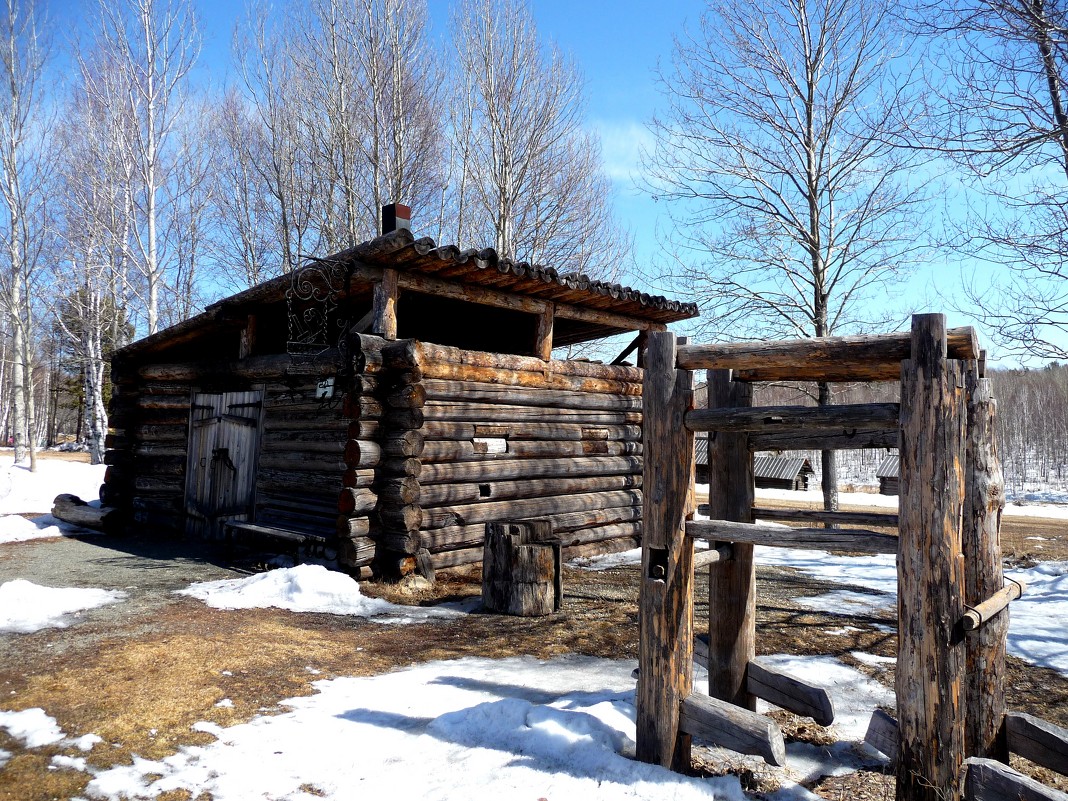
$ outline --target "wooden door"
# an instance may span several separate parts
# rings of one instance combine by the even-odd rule
[[[187,533],[205,537],[220,537],[223,533],[223,526],[227,520],[248,520],[252,516],[263,390],[239,392],[213,393],[194,393],[191,413],[186,493]]]

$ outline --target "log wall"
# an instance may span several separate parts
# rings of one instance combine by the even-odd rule
[[[640,542],[642,493],[641,370],[631,367],[559,361],[477,352],[407,340],[392,341],[361,335],[354,344],[356,363],[365,378],[375,380],[383,412],[377,438],[381,456],[375,471],[376,507],[369,534],[377,547],[378,570],[385,574],[411,572],[422,550],[436,569],[480,561],[486,523],[540,517],[550,518],[562,538],[567,558],[633,548]]]

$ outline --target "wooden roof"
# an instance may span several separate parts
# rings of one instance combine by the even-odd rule
[[[400,229],[340,252],[311,262],[336,271],[352,284],[374,284],[384,268],[437,280],[533,299],[532,303],[549,302],[575,309],[596,312],[611,319],[614,325],[578,320],[571,323],[579,328],[569,337],[569,342],[586,341],[652,325],[661,326],[698,315],[697,306],[608,282],[597,281],[581,274],[500,257],[492,248],[463,250],[451,245],[439,246],[429,237],[416,239],[408,229]],[[232,325],[245,309],[255,305],[282,301],[293,282],[293,275],[287,273],[209,305],[203,313],[133,343],[120,351],[122,357],[153,351],[204,333],[208,329]]]
[[[896,453],[885,456],[878,466],[876,472],[876,478],[899,478],[899,457]]]

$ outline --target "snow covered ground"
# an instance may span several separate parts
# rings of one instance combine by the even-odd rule
[[[71,526],[52,517],[49,513],[56,495],[63,493],[75,494],[85,500],[96,501],[106,466],[51,459],[39,459],[37,473],[31,473],[26,465],[6,464],[0,468],[0,544],[42,538],[62,536],[75,530],[82,535],[93,532]],[[44,515],[33,520],[25,519],[24,514]]]
[[[16,579],[0,584],[0,633],[28,633],[50,627],[63,628],[70,624],[72,616],[82,611],[120,601],[127,596],[121,591],[87,588],[57,588],[41,586],[23,579]]]

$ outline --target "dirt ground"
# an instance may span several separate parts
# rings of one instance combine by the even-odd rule
[[[95,732],[105,740],[87,755],[90,765],[101,768],[130,761],[133,754],[160,759],[184,745],[209,742],[212,737],[189,730],[200,719],[229,725],[277,710],[282,699],[313,692],[312,681],[344,675],[370,675],[416,662],[473,655],[494,656],[528,654],[544,658],[571,652],[610,658],[636,658],[637,570],[625,568],[593,573],[566,568],[564,610],[547,618],[523,619],[479,614],[409,626],[383,626],[347,617],[268,610],[219,611],[173,592],[191,582],[241,575],[201,544],[164,544],[143,540],[88,537],[18,543],[0,547],[0,583],[18,577],[53,586],[105,587],[127,591],[128,601],[81,613],[68,629],[48,629],[29,635],[0,635],[0,709],[44,708],[70,737]],[[884,629],[895,622],[889,616],[860,617],[802,608],[794,599],[825,593],[829,587],[818,579],[785,568],[758,568],[758,652],[833,655],[892,687],[893,671],[873,669],[850,656],[856,650],[893,657],[897,638]],[[53,754],[83,755],[67,745],[26,749],[0,729],[0,747],[14,754],[0,773],[0,799],[68,799],[84,793],[86,773],[47,769]],[[1009,658],[1008,706],[1068,726],[1068,678]],[[1013,561],[1068,558],[1064,521],[1006,517],[1003,533],[1006,553]],[[477,566],[441,574],[434,588],[414,597],[384,586],[363,584],[364,592],[404,603],[433,603],[478,595],[480,579]],[[892,777],[863,773],[820,781],[811,789],[832,801],[852,796],[861,801],[893,798]],[[812,722],[784,713],[778,715],[787,737],[818,743],[828,735]],[[743,769],[744,786],[758,792],[774,789],[759,770]],[[718,773],[728,768],[696,752],[695,773]],[[698,586],[697,628],[707,630],[707,591]],[[1065,779],[1037,770],[1041,779],[1067,790]],[[825,633],[845,625],[859,629],[844,636]],[[214,706],[223,697],[234,701],[231,709]]]

